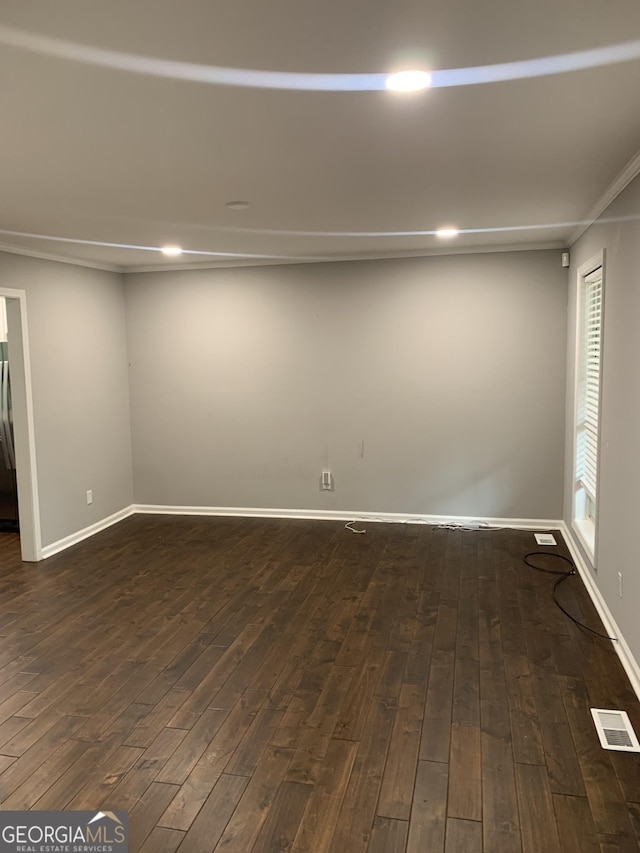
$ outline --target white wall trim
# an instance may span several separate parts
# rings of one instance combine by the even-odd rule
[[[79,266],[87,268],[113,272],[122,273],[123,268],[119,265],[96,261],[74,258],[57,254],[0,242],[0,252],[19,255],[34,258]]]
[[[569,526],[563,521],[561,525],[561,531],[576,567],[584,583],[588,593],[603,623],[605,630],[609,635],[617,638],[613,645],[629,679],[633,689],[640,700],[640,667],[625,639],[596,583],[592,573],[586,563]]]
[[[134,510],[133,506],[129,506],[87,527],[65,537],[42,548],[41,555],[43,560],[50,557],[96,534],[134,514]]]
[[[508,528],[539,530],[559,530],[562,524],[559,520],[454,516],[393,513],[353,512],[338,510],[318,510],[274,508],[215,507],[155,505],[133,504],[95,523],[41,549],[41,559],[45,559],[66,549],[135,514],[262,518],[282,518],[316,520],[378,522],[387,523],[450,524],[481,523],[490,528]]]
[[[572,246],[578,239],[593,223],[640,172],[640,150],[631,159],[613,181],[590,210],[584,220],[576,229],[572,234],[568,246]]]
[[[361,511],[300,509],[282,508],[213,507],[155,505],[133,504],[133,512],[144,514],[215,516],[281,518],[317,520],[350,521],[429,524],[466,524],[476,522],[492,527],[507,527],[521,529],[544,530],[558,530],[562,522],[558,520],[540,519],[505,518],[470,516],[436,515]]]

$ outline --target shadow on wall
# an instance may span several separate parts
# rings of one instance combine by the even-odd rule
[[[520,515],[519,509],[528,498],[522,482],[514,473],[519,470],[507,456],[499,460],[493,460],[470,470],[466,459],[452,460],[447,467],[446,477],[440,476],[440,483],[431,479],[429,483],[428,497],[429,505],[438,507],[437,515],[473,516],[504,518],[516,517]],[[424,507],[425,498],[418,481],[407,503],[412,507],[422,507],[418,512],[430,514],[429,509]]]

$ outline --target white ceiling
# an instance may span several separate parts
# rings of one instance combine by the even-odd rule
[[[25,38],[18,31],[141,57],[267,71],[342,73],[386,72],[401,67],[452,69],[559,55],[640,39],[639,0],[536,0],[460,0],[451,4],[429,0],[106,0],[2,0],[0,7],[0,154],[0,230],[0,242],[34,251],[129,268],[238,261],[205,253],[168,261],[156,251],[90,245],[94,242],[154,247],[173,242],[191,250],[291,258],[370,257],[427,253],[444,247],[433,235],[347,236],[346,232],[432,231],[445,224],[495,231],[459,235],[455,248],[566,245],[577,226],[640,147],[640,60],[535,78],[431,90],[404,96],[384,91],[317,92],[222,86],[126,71],[46,54],[7,44]],[[240,199],[253,203],[245,213],[226,210],[225,202]],[[90,243],[58,242],[26,235],[47,235]]]

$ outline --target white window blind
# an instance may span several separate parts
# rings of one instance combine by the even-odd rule
[[[601,338],[602,312],[602,268],[598,268],[583,279],[582,288],[582,303],[579,346],[580,354],[576,456],[576,478],[595,504],[597,485],[598,432],[600,396]]]

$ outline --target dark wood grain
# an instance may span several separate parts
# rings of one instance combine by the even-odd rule
[[[527,568],[521,557],[535,548],[531,532],[514,530],[451,531],[426,525],[368,524],[366,535],[353,536],[339,523],[302,520],[134,516],[37,566],[21,564],[17,536],[0,536],[0,807],[33,809],[128,809],[132,849],[145,853],[288,851],[292,853],[579,853],[640,850],[640,756],[601,750],[588,708],[624,708],[640,732],[640,707],[611,643],[582,632],[555,607],[551,595],[554,577]],[[562,586],[563,603],[597,630],[599,618],[578,576]],[[545,553],[568,553],[560,534],[557,547]]]
[[[280,786],[265,822],[255,844],[252,848],[252,853],[271,853],[275,850],[290,850],[306,808],[312,790],[311,786],[294,782],[284,781]]]
[[[552,853],[557,853],[561,851],[551,792],[546,767],[537,765],[519,764],[516,768],[516,775],[523,853],[536,853],[542,850]]]
[[[448,817],[482,821],[482,800],[481,731],[479,726],[473,727],[452,725],[448,802]]]
[[[553,794],[553,802],[562,853],[600,853],[600,845],[595,829],[586,797],[578,797]]]
[[[444,851],[447,805],[448,765],[442,763],[419,760],[412,805],[407,846],[407,853],[422,853],[427,850],[436,853]]]
[[[452,818],[447,819],[445,853],[482,853],[483,849],[482,834],[482,824],[477,822]]]
[[[403,820],[393,819],[377,816],[374,821],[368,853],[405,853],[408,829],[408,823]]]
[[[425,701],[425,687],[417,685],[405,684],[402,688],[394,722],[376,814],[390,818],[407,821],[410,815],[412,794],[416,775],[420,737]]]

